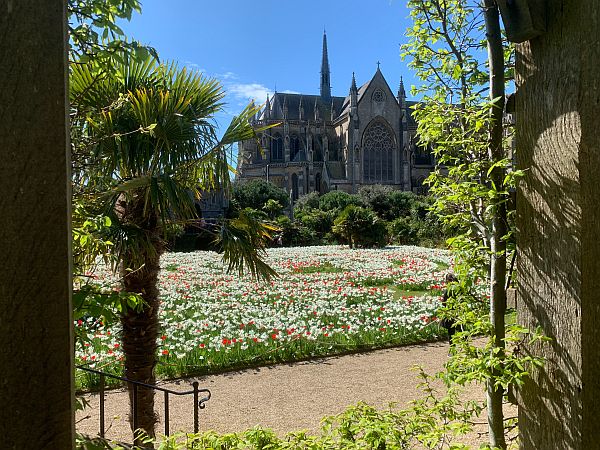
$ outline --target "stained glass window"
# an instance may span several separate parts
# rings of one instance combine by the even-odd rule
[[[382,182],[393,182],[393,152],[395,147],[394,142],[394,138],[388,127],[383,122],[373,122],[367,129],[364,134],[363,141],[363,177],[364,181],[369,183]]]

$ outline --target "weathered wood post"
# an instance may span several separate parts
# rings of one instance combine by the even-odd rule
[[[0,263],[0,447],[7,449],[49,449],[65,450],[73,447],[74,426],[73,413],[73,353],[71,311],[70,216],[70,191],[67,106],[67,45],[65,0],[0,0],[0,246],[2,253]]]
[[[517,274],[519,321],[530,328],[539,325],[553,341],[545,346],[531,346],[525,350],[547,357],[547,365],[535,374],[520,392],[519,423],[523,449],[590,449],[599,447],[600,423],[600,99],[600,0],[547,0],[546,33],[517,46],[517,83],[516,106],[518,159],[520,167],[528,169],[519,191],[517,215],[519,261]]]

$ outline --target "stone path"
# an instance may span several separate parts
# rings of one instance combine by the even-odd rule
[[[212,429],[222,433],[241,431],[259,425],[270,428],[282,435],[289,431],[304,429],[314,432],[318,430],[320,418],[342,412],[347,406],[362,401],[383,408],[393,401],[403,406],[421,395],[416,386],[418,382],[413,366],[420,365],[429,373],[439,371],[447,358],[448,346],[445,341],[376,351],[360,354],[320,359],[312,361],[272,366],[198,378],[200,386],[211,389],[212,397],[205,409],[200,411],[200,430]],[[120,389],[106,395],[108,438],[130,440],[130,433],[127,421],[127,394]],[[193,413],[190,398],[170,396],[170,430],[193,430]],[[89,395],[88,400],[93,407],[77,415],[78,431],[94,435],[98,432],[98,395]],[[189,386],[189,379],[161,384],[173,390],[186,390]],[[468,397],[483,399],[482,390],[476,387]],[[162,413],[162,395],[156,395],[156,410]],[[164,426],[161,418],[157,430]],[[480,427],[479,431],[485,431],[485,427]]]

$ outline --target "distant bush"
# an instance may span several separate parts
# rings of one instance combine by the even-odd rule
[[[392,242],[396,244],[405,245],[418,245],[418,238],[417,234],[418,230],[419,222],[414,220],[410,217],[400,217],[388,223],[388,231]]]
[[[311,192],[311,193],[300,196],[294,205],[294,214],[297,215],[307,210],[315,209],[319,209],[319,201],[320,197],[317,192]]]
[[[390,186],[376,184],[374,185],[366,185],[359,188],[358,195],[364,205],[372,210],[381,218],[387,220],[391,220],[390,214],[392,205],[391,200],[392,193],[395,192]]]
[[[342,191],[332,191],[320,197],[319,202],[319,209],[326,211],[334,211],[336,215],[342,212],[348,205],[364,206],[360,198]]]
[[[308,210],[298,216],[297,215],[297,219],[305,226],[317,233],[323,235],[331,230],[332,225],[335,218],[333,212],[328,212],[317,209],[311,209],[313,210]]]
[[[289,204],[289,198],[287,192],[273,184],[260,179],[255,179],[244,183],[238,182],[234,183],[232,194],[232,208],[237,209],[251,208],[257,210],[262,210],[268,200],[273,200],[278,202],[285,209]]]
[[[348,205],[335,220],[332,231],[346,241],[352,247],[384,247],[387,243],[387,234],[386,223],[377,217],[373,211],[356,205]]]
[[[292,221],[286,216],[279,216],[276,220],[276,224],[280,228],[281,242],[282,246],[305,246],[318,245],[321,243],[314,231],[303,225],[298,221]]]

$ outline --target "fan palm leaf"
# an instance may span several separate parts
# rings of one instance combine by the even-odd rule
[[[165,227],[169,222],[197,219],[196,202],[202,191],[216,188],[227,189],[230,181],[227,151],[235,142],[256,137],[248,121],[257,111],[251,104],[234,118],[220,140],[213,117],[223,109],[224,91],[218,82],[178,66],[174,63],[162,64],[150,57],[141,60],[123,54],[112,63],[115,72],[107,73],[93,64],[74,64],[71,74],[72,115],[85,136],[80,151],[85,169],[78,176],[79,184],[91,195],[95,194],[96,208],[110,218],[109,238],[116,262],[120,265],[125,290],[142,295],[144,306],[141,310],[129,309],[122,314],[125,373],[128,378],[150,384],[154,383],[158,330],[158,281],[159,259],[165,248],[163,237]],[[260,259],[271,229],[248,213],[243,213],[240,217],[225,226],[218,238],[230,270],[242,271],[245,266],[255,276],[271,277],[275,272]],[[150,435],[154,434],[153,392],[139,392],[139,424]]]

